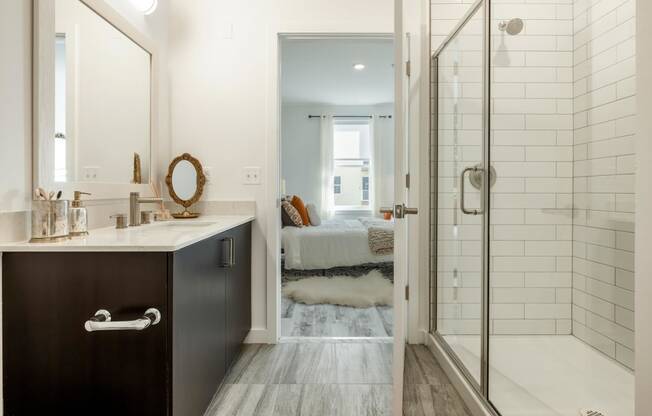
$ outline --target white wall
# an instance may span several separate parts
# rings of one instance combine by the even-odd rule
[[[3,63],[0,68],[0,161],[4,174],[0,176],[0,212],[27,211],[31,197],[31,118],[31,2],[23,0],[5,0],[0,3],[0,48]]]
[[[320,137],[320,119],[309,119],[308,115],[332,114],[337,115],[393,115],[393,104],[388,104],[373,106],[330,106],[314,104],[288,104],[282,106],[281,133],[281,178],[286,180],[286,194],[298,194],[306,203],[310,202],[315,203],[319,208],[321,197]],[[394,125],[392,120],[383,120],[378,124],[383,130],[379,133],[382,141],[381,156],[381,199],[380,204],[391,204],[393,200],[394,148]]]
[[[210,200],[255,200],[257,220],[253,232],[252,292],[254,339],[260,341],[274,341],[268,337],[267,328],[273,327],[276,317],[266,314],[274,298],[267,296],[268,289],[272,293],[274,276],[267,276],[267,268],[272,264],[277,246],[275,225],[278,220],[273,202],[277,187],[270,176],[280,171],[277,142],[279,105],[277,76],[278,58],[277,32],[354,32],[393,33],[393,4],[391,0],[337,1],[259,0],[245,2],[221,0],[171,0],[170,29],[175,35],[170,41],[170,55],[172,146],[174,153],[188,151],[200,159],[204,165],[213,169],[213,181],[207,185],[206,198]],[[263,173],[261,186],[242,185],[242,167],[260,166]]]

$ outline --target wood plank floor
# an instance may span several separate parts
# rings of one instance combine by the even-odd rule
[[[206,416],[378,416],[391,415],[392,385],[392,344],[376,342],[326,342],[284,343],[273,345],[247,345],[207,410]],[[430,352],[424,346],[408,346],[406,353],[404,414],[408,416],[434,415],[439,416],[469,416],[461,400]]]
[[[356,416],[360,415],[377,416],[390,415],[392,388],[392,344],[373,342],[339,343],[335,342],[283,343],[275,345],[247,345],[239,359],[231,370],[223,385],[206,412],[206,416],[288,416],[292,415],[303,416]]]
[[[298,303],[284,297],[282,301],[281,318],[281,335],[286,337],[393,337],[393,308],[389,306],[380,306],[365,308],[357,308],[327,304],[309,305]]]
[[[406,348],[404,379],[403,415],[408,416],[471,416],[459,395],[429,349],[422,345],[410,345]]]

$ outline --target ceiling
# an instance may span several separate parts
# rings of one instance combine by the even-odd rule
[[[281,71],[283,104],[304,103],[338,105],[370,105],[394,102],[394,78],[393,64],[394,52],[392,39],[335,38],[337,39],[285,39],[282,44],[282,58]],[[354,69],[353,64],[361,63],[365,65],[365,70],[359,71]]]

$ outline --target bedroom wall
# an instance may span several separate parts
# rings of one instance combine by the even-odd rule
[[[307,203],[315,203],[319,208],[321,197],[320,142],[320,119],[309,119],[308,115],[334,114],[361,115],[379,114],[386,115],[393,115],[393,104],[384,104],[373,106],[337,106],[313,104],[293,104],[282,105],[281,136],[281,178],[286,180],[286,194],[298,194]],[[393,147],[394,127],[393,120],[382,124],[383,129],[381,133],[382,142],[381,179],[381,204],[392,204],[393,200],[394,151]]]

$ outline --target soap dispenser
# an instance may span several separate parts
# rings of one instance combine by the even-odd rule
[[[75,191],[74,194],[74,198],[72,202],[72,206],[69,211],[69,226],[70,236],[83,236],[88,234],[88,224],[87,209],[83,205],[81,199],[81,195],[91,195],[90,193]]]

